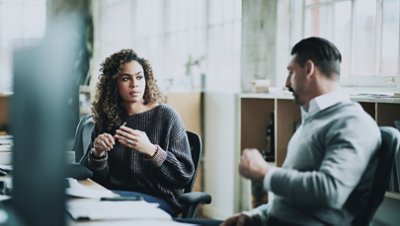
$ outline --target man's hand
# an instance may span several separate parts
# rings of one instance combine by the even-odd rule
[[[221,225],[222,226],[256,226],[261,225],[261,222],[260,222],[256,219],[252,217],[251,216],[248,212],[241,212],[243,213],[236,214],[226,219]]]
[[[267,174],[270,167],[266,161],[265,161],[260,153],[257,149],[244,149],[241,156],[239,166],[239,170],[240,174],[246,178],[257,181],[262,181],[266,174]]]

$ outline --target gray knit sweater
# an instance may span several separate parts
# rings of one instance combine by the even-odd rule
[[[315,225],[324,222],[334,225],[349,225],[354,216],[363,209],[366,199],[371,195],[370,186],[373,180],[374,170],[369,164],[380,144],[380,131],[374,120],[362,109],[358,103],[340,102],[306,119],[298,129],[289,142],[287,155],[283,167],[276,170],[272,175],[270,189],[275,195],[272,203],[259,207],[256,211],[262,211],[264,215],[271,215],[287,221],[293,221],[305,225]]]
[[[109,189],[133,191],[149,194],[164,199],[177,211],[180,206],[177,200],[177,196],[183,192],[183,188],[187,185],[194,173],[194,167],[191,156],[190,149],[183,122],[176,111],[167,105],[162,104],[148,111],[128,117],[126,120],[128,127],[140,130],[145,132],[152,143],[158,145],[158,150],[153,158],[148,158],[143,154],[122,145],[117,142],[112,150],[108,152],[104,158],[95,158],[90,154],[86,156],[82,162],[85,166],[92,170],[94,174],[93,179],[97,182]],[[93,131],[91,145],[92,147],[94,139],[104,131]]]

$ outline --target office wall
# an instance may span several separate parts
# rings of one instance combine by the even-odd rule
[[[276,63],[277,39],[276,35],[278,30],[277,25],[277,0],[257,0],[253,1],[242,1],[242,19],[241,64],[241,80],[242,90],[246,92],[252,91],[252,81],[255,79],[270,79],[273,85],[275,83],[276,69]]]
[[[205,145],[204,166],[205,170],[204,174],[205,190],[212,195],[213,200],[211,205],[205,205],[203,209],[204,215],[214,218],[223,219],[230,216],[237,211],[237,206],[236,197],[238,190],[236,181],[238,177],[238,170],[237,166],[238,158],[236,149],[238,140],[236,134],[236,116],[237,112],[236,101],[236,95],[232,93],[212,92],[207,92],[204,97],[204,117],[206,118],[204,132]]]

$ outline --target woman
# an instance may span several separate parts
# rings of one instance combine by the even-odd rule
[[[194,167],[191,156],[190,149],[183,122],[175,110],[161,102],[162,98],[153,75],[152,69],[148,61],[140,57],[132,49],[124,49],[107,57],[102,64],[101,73],[97,87],[97,93],[92,108],[95,126],[92,136],[91,148],[81,163],[94,172],[93,180],[121,195],[131,195],[139,192],[145,200],[159,203],[162,208],[174,216],[179,212],[180,206],[177,199],[194,174]]]

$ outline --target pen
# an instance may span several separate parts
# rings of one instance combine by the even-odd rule
[[[143,200],[143,197],[139,196],[131,196],[127,197],[103,197],[99,200],[102,201],[138,201]]]

